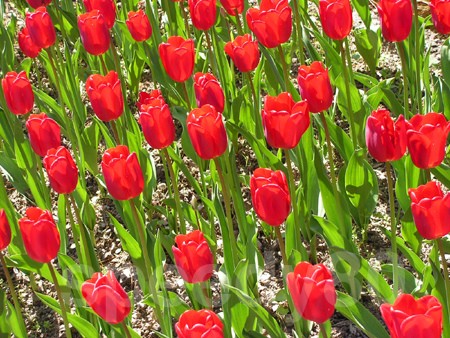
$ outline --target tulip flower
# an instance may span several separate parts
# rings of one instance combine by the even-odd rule
[[[60,235],[50,211],[41,209],[36,207],[31,207],[26,210],[26,216],[18,220],[19,227],[27,254],[34,260],[41,263],[48,263],[56,257],[60,248]]]
[[[123,145],[116,146],[118,147],[108,149],[103,155],[101,165],[106,186],[110,194],[117,200],[128,200],[136,197],[140,195],[144,188],[144,180],[142,170],[139,164],[136,153],[130,153],[128,148]]]
[[[450,233],[450,222],[447,221],[450,219],[450,193],[444,194],[439,184],[435,181],[431,181],[414,189],[410,188],[408,192],[411,199],[411,209],[414,221],[418,231],[423,238],[431,240],[441,238],[449,233]]]
[[[388,41],[393,42],[399,42],[404,40],[409,36],[411,29],[413,12],[412,5],[410,0],[380,0],[377,5],[378,10],[380,17],[383,37]]]
[[[390,112],[384,109],[380,109],[373,112],[368,118],[366,124],[366,144],[369,152],[374,159],[380,162],[388,162],[398,160],[405,154],[407,145],[406,136],[406,123],[403,116],[401,114],[395,123],[390,116]]]
[[[103,16],[107,26],[111,30],[114,25],[116,17],[116,8],[114,0],[83,0],[87,12],[92,12],[90,11],[98,10]]]
[[[65,147],[61,146],[49,150],[43,160],[44,166],[47,172],[50,182],[50,184],[53,190],[60,194],[68,194],[74,191],[78,182],[78,169],[69,151]]]
[[[0,209],[0,250],[3,250],[7,248],[11,241],[11,230],[7,217],[6,213],[4,209]]]
[[[139,120],[145,137],[150,146],[155,149],[162,149],[168,147],[174,142],[176,134],[175,133],[175,126],[168,104],[161,98],[156,98],[140,106],[146,110],[142,111],[141,112]]]
[[[199,30],[203,30],[205,31],[211,28],[215,24],[216,20],[217,13],[216,0],[188,0],[189,9],[193,26]]]
[[[227,148],[227,136],[222,119],[222,114],[216,110],[212,105],[205,105],[200,108],[197,108],[191,111],[187,118],[187,128],[190,139],[197,154],[204,160],[209,160],[222,155]]]
[[[150,103],[155,99],[159,99],[164,100],[164,96],[163,98],[161,91],[158,89],[154,89],[156,90],[152,90],[150,93],[144,92],[139,92],[139,98],[137,104],[139,111],[142,112],[146,111],[146,109],[145,105],[146,105]]]
[[[351,30],[352,26],[352,9],[349,0],[319,0],[319,9],[320,17],[323,29],[326,35],[332,39],[337,40],[342,40],[348,36]]]
[[[110,324],[118,324],[124,321],[129,314],[131,309],[131,303],[127,294],[117,280],[113,272],[109,271],[104,275],[98,272],[94,273],[91,279],[84,282],[81,287],[82,296],[97,315]]]
[[[244,72],[248,72],[254,70],[258,66],[260,58],[260,53],[257,41],[253,41],[250,34],[246,34],[242,36],[237,36],[234,41],[227,42],[224,49],[226,53],[232,60],[235,65],[239,71]]]
[[[205,309],[201,310],[187,310],[179,317],[179,321],[175,325],[175,330],[178,338],[191,338],[195,337],[204,338],[224,338],[223,328],[223,324],[218,316],[213,311]]]
[[[328,71],[321,62],[315,61],[309,66],[303,65],[299,67],[298,74],[298,82],[301,95],[303,99],[308,101],[309,110],[313,113],[319,113],[328,109],[331,105],[333,101],[333,93],[329,76]]]
[[[92,105],[94,112],[99,119],[105,122],[118,119],[122,115],[124,108],[123,98],[120,81],[118,75],[115,71],[111,71],[105,76],[94,74],[89,76],[86,82],[86,91]]]
[[[56,32],[51,18],[45,7],[41,7],[37,8],[34,12],[26,14],[26,26],[28,30],[29,34],[35,45],[42,49],[48,48],[54,44],[56,40]]]
[[[220,0],[221,3],[223,7],[230,16],[237,16],[237,15],[242,13],[244,9],[244,1],[242,0]]]
[[[293,302],[296,309],[303,318],[321,324],[328,320],[334,313],[336,301],[336,293],[332,275],[326,266],[322,264],[313,265],[308,262],[300,262],[295,268],[293,272],[289,273],[286,278],[287,286]]]
[[[250,8],[247,12],[246,17],[249,28],[255,35],[259,42],[268,48],[274,48],[285,42],[287,42],[291,35],[292,29],[292,11],[287,0],[262,0],[259,9],[255,8]]]
[[[425,296],[417,300],[410,294],[399,295],[393,305],[385,303],[380,306],[381,314],[390,332],[391,337],[400,338],[440,338],[442,334],[442,325],[443,311],[442,306],[437,298],[433,296]]]
[[[287,180],[285,175],[281,170],[274,171],[264,168],[258,168],[253,173],[250,180],[250,187],[252,203],[256,213],[261,220],[272,226],[279,226],[284,222],[290,213],[291,205],[291,200]]]
[[[262,111],[262,120],[265,136],[270,146],[275,148],[290,149],[296,147],[305,131],[309,128],[310,120],[308,105],[306,101],[295,103],[290,93],[285,92],[275,97],[270,96],[266,96],[263,110]]]
[[[147,16],[143,10],[139,10],[136,12],[130,11],[128,14],[128,20],[126,20],[126,24],[130,33],[134,40],[138,42],[144,41],[150,38],[152,33],[152,29],[151,25]]]
[[[42,6],[44,6],[44,7],[48,5],[53,1],[51,0],[26,0],[29,5],[34,9],[36,9]]]
[[[23,53],[24,54],[28,57],[33,58],[37,57],[41,51],[41,48],[34,43],[29,34],[28,29],[25,27],[19,32],[18,37],[18,41],[19,47]]]
[[[30,83],[25,72],[23,71],[18,74],[15,72],[8,72],[2,80],[2,87],[8,109],[15,115],[21,115],[29,113],[32,109],[34,104],[34,96],[32,88]]]
[[[184,39],[178,36],[173,36],[168,39],[167,43],[161,43],[159,46],[159,54],[164,68],[171,79],[177,82],[185,82],[192,74],[194,67],[195,52],[194,51],[194,43],[192,39]]]
[[[406,131],[408,149],[414,165],[422,169],[428,169],[433,168],[441,164],[445,156],[446,143],[447,137],[450,131],[450,122],[447,121],[443,114],[431,112],[425,115],[415,115],[407,124],[407,133]]]
[[[194,87],[197,104],[198,108],[206,104],[209,104],[215,107],[218,112],[222,113],[224,109],[224,95],[223,90],[218,81],[214,75],[209,73],[203,73],[199,72],[194,75]]]
[[[431,12],[432,18],[433,23],[437,31],[442,34],[450,34],[450,0],[431,0],[430,5]]]
[[[78,26],[82,43],[87,52],[93,55],[100,55],[105,53],[109,49],[111,42],[110,33],[104,18],[102,14],[98,10],[94,10],[87,13],[78,16]]]
[[[61,143],[61,138],[60,127],[55,120],[51,119],[44,112],[39,114],[31,114],[26,123],[26,126],[30,140],[31,146],[34,152],[40,156],[40,157],[44,157],[50,149],[59,147]]]
[[[213,256],[209,246],[202,232],[198,230],[196,230],[186,235],[180,234],[175,237],[175,242],[177,246],[173,246],[172,249],[174,256],[176,266],[179,273],[184,280],[189,283],[197,283],[209,280],[213,271]]]

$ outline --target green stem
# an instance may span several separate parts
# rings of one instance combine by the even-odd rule
[[[51,262],[48,262],[47,264],[49,268],[51,275],[56,291],[58,299],[60,304],[62,317],[63,319],[67,338],[71,338],[72,337],[70,329],[68,320],[67,315],[66,305],[65,305],[60,286],[58,282],[54,268]]]
[[[259,111],[256,107],[257,103],[258,103],[259,97],[257,97],[252,78],[250,72],[246,72],[245,74],[246,74],[253,99],[254,106],[253,111],[255,126],[255,130],[256,138],[259,139],[263,139],[264,135],[262,123],[262,119],[261,115]]]
[[[289,74],[288,69],[285,58],[285,55],[282,47],[280,43],[277,48],[279,53],[283,70],[284,76],[284,86],[285,86],[284,90],[287,92],[291,91],[290,90],[289,81]]]
[[[55,84],[57,88],[58,96],[60,101],[60,105],[64,112],[64,108],[62,100],[61,86],[60,86],[58,73],[54,61],[53,54],[51,50],[51,48],[47,48],[46,51],[49,58],[50,63],[53,73],[55,80]]]
[[[189,95],[186,84],[186,82],[185,80],[182,84],[183,90],[185,97],[186,102],[189,112],[192,108],[190,100]]]
[[[398,293],[398,258],[397,249],[396,234],[397,230],[395,210],[395,204],[394,187],[393,180],[391,172],[391,164],[388,160],[386,163],[386,171],[388,184],[389,198],[390,207],[391,229],[391,239],[392,253],[393,275],[393,291],[395,297]]]
[[[238,33],[240,36],[244,35],[243,26],[240,19],[240,15],[237,10],[238,9],[235,9],[236,25],[238,32]]]
[[[415,50],[416,72],[416,83],[417,95],[416,102],[418,107],[417,112],[422,115],[422,101],[421,78],[421,57],[420,50],[419,27],[419,15],[418,11],[417,0],[412,0],[414,12],[414,18],[415,22],[414,27],[414,34]]]
[[[432,180],[431,175],[431,169],[425,169],[424,172],[425,172],[425,176],[427,181],[428,182]]]
[[[322,337],[323,338],[328,338],[327,331],[325,327],[324,323],[320,323],[322,324],[318,324],[320,329],[320,333]]]
[[[350,79],[351,83],[354,83],[354,75],[353,70],[351,64],[351,57],[349,45],[348,39],[347,37],[344,41],[346,53],[347,60],[349,60],[348,63],[350,66],[348,68],[350,75]]]
[[[302,32],[302,28],[298,3],[298,0],[293,0],[293,4],[294,18],[297,29],[299,50],[298,57],[300,65],[302,65],[305,63],[304,56],[304,52],[303,54],[304,49]]]
[[[450,309],[450,282],[448,268],[447,262],[445,256],[445,251],[443,243],[441,238],[439,238],[435,240],[435,241],[438,247],[441,258],[445,283],[446,297],[447,305],[447,309]]]
[[[81,264],[86,262],[85,258],[82,255],[79,242],[80,242],[78,232],[75,226],[75,224],[70,206],[70,201],[67,194],[66,196],[65,194],[66,206],[66,211],[69,219],[69,223],[72,231],[73,239],[75,246],[78,258],[79,258]],[[85,271],[84,270],[85,276],[85,277],[89,277],[87,272]]]
[[[101,54],[103,55],[99,55],[99,57],[102,67],[103,71],[103,75],[109,74],[108,73],[108,69],[105,62],[105,54]]]
[[[215,76],[218,76],[219,74],[216,64],[216,62],[213,51],[212,46],[210,35],[208,30],[206,30],[205,33],[206,40],[207,44],[208,52],[212,69]]]
[[[401,59],[404,87],[404,112],[405,118],[409,118],[409,96],[408,85],[408,81],[407,72],[408,74],[407,62],[405,52],[405,47],[403,43],[404,42],[397,42],[397,46],[399,54]]]
[[[153,89],[157,89],[157,83],[155,79],[155,74],[156,74],[154,70],[153,63],[151,57],[151,51],[149,46],[147,42],[145,40],[143,43],[145,53],[147,54],[147,64],[148,64],[150,68],[153,86]]]
[[[124,331],[127,338],[132,338],[131,334],[124,320],[123,322],[122,320],[121,325]]]
[[[180,7],[183,17],[185,25],[186,35],[188,39],[191,35],[190,28],[186,11],[185,12],[184,0],[179,2],[180,3]]]
[[[111,120],[110,123],[111,128],[113,132],[113,135],[117,145],[121,144],[120,141],[120,140],[115,120]]]
[[[284,268],[287,269],[289,264],[286,255],[284,240],[282,236],[281,231],[279,226],[274,226],[276,235],[279,245],[283,263],[284,264]]]

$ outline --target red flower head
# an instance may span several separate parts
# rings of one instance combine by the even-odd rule
[[[34,260],[41,263],[48,263],[56,257],[60,248],[60,236],[53,218],[49,211],[35,207],[31,207],[26,210],[26,217],[21,218],[18,222],[25,248],[29,256]]]
[[[250,186],[252,202],[255,211],[261,220],[272,226],[279,226],[284,222],[290,213],[291,203],[290,195],[286,177],[282,171],[274,171],[264,168],[258,168],[253,173],[250,180]]]
[[[21,115],[29,113],[32,109],[34,104],[34,96],[32,88],[30,83],[25,72],[23,71],[18,74],[15,72],[8,72],[2,80],[2,87],[8,109],[15,115]]]
[[[60,147],[51,149],[47,153],[43,160],[44,166],[47,172],[50,182],[51,187],[59,194],[68,194],[74,191],[78,182],[78,169],[69,151],[65,147],[61,146]]]
[[[431,12],[433,23],[437,31],[442,34],[450,34],[450,0],[431,0],[430,5]]]
[[[194,67],[195,52],[194,51],[194,43],[192,39],[188,39],[186,40],[178,36],[173,36],[169,38],[167,43],[161,43],[159,46],[159,54],[165,69],[170,78],[177,82],[185,82],[192,74]]]
[[[296,309],[303,318],[321,324],[328,320],[334,314],[336,299],[336,293],[332,275],[326,266],[322,264],[313,265],[308,262],[300,262],[295,268],[294,272],[288,273],[286,280],[288,288]]]
[[[88,280],[83,283],[81,289],[82,294],[87,303],[97,315],[110,324],[117,324],[123,322],[130,312],[131,308],[131,303],[127,294],[117,280],[113,272],[109,271],[104,275],[98,272],[94,273],[91,279]]]
[[[110,33],[103,16],[98,10],[94,10],[87,13],[78,16],[78,26],[82,43],[87,52],[93,55],[100,55],[105,53],[109,48],[111,43],[110,38]]]
[[[392,42],[397,42],[405,40],[409,36],[412,25],[412,18],[413,14],[412,5],[410,0],[380,0],[377,5],[377,6],[381,21],[382,33],[386,40]]]
[[[117,200],[128,200],[139,196],[142,192],[144,188],[144,180],[142,170],[139,164],[136,153],[130,153],[127,147],[123,145],[116,146],[118,147],[108,149],[103,155],[101,165],[105,183],[110,194]]]
[[[262,0],[261,4],[259,9],[251,8],[247,11],[246,17],[249,28],[255,35],[260,43],[269,48],[274,48],[287,41],[291,35],[292,27],[292,11],[287,0]]]
[[[392,338],[440,338],[442,333],[442,321],[443,313],[442,306],[434,296],[425,296],[419,299],[415,300],[413,296],[409,294],[403,294],[398,297],[393,305],[385,303],[380,306],[381,314],[390,332]]]
[[[306,101],[295,103],[290,93],[284,92],[275,97],[270,96],[266,96],[263,110],[262,111],[262,120],[265,136],[270,146],[275,148],[290,149],[296,147],[305,131],[309,128],[310,120],[308,105]]]
[[[450,219],[450,193],[443,193],[438,183],[434,181],[431,181],[414,189],[409,189],[408,193],[411,199],[411,210],[415,224],[420,235],[426,239],[434,239],[441,238],[449,233],[450,233],[450,222],[447,221]]]
[[[237,36],[233,42],[227,42],[224,49],[226,53],[232,60],[236,67],[242,72],[248,72],[254,70],[258,66],[260,58],[260,53],[257,41],[253,41],[250,34],[246,34],[242,36]]]
[[[366,124],[366,144],[369,152],[373,158],[380,162],[385,162],[398,160],[405,154],[407,142],[406,139],[406,123],[402,114],[394,124],[389,111],[384,109],[380,109],[373,112],[368,118]]]
[[[196,152],[202,159],[209,160],[222,155],[227,148],[227,136],[222,119],[222,114],[216,110],[212,105],[205,105],[200,108],[197,108],[191,111],[187,118],[187,127],[189,136]]]
[[[342,40],[349,35],[352,27],[352,9],[349,0],[319,0],[319,9],[320,17],[323,29],[326,35],[335,40]]]
[[[144,92],[139,92],[139,99],[137,103],[138,108],[140,112],[142,112],[146,111],[146,109],[145,105],[149,104],[155,99],[159,99],[164,100],[164,96],[163,98],[161,91],[158,89],[154,89],[156,90],[152,90],[150,93]]]
[[[143,10],[139,10],[136,12],[130,11],[128,14],[128,19],[126,22],[128,28],[134,40],[139,42],[144,41],[150,38],[152,33],[152,29],[151,25],[147,16]]]
[[[425,115],[415,115],[407,124],[408,129],[406,133],[409,153],[414,164],[421,169],[426,169],[433,168],[440,165],[445,156],[445,152],[447,136],[450,131],[450,124],[446,119],[443,114],[431,112]]]
[[[199,72],[194,74],[194,87],[197,104],[198,108],[206,104],[209,104],[215,107],[218,112],[222,113],[224,109],[224,95],[223,90],[215,76],[209,73],[203,73]]]
[[[44,6],[38,8],[32,13],[26,13],[26,26],[28,30],[30,36],[35,45],[40,48],[45,49],[51,46],[55,43],[56,39],[56,32],[51,17]]]
[[[86,82],[86,91],[92,105],[94,112],[100,120],[107,122],[118,119],[122,115],[124,108],[123,98],[120,81],[116,72],[111,71],[105,76],[94,74],[89,76]]]
[[[37,9],[39,7],[44,6],[44,7],[48,5],[53,1],[51,0],[26,0],[27,2],[32,8]]]
[[[233,16],[237,16],[237,14],[241,14],[243,12],[244,8],[244,1],[242,0],[220,0],[221,3],[223,7],[229,15]]]
[[[193,25],[199,30],[203,30],[205,31],[211,28],[215,24],[216,20],[217,13],[216,0],[188,0],[189,8],[190,13]]]
[[[6,213],[4,209],[0,209],[0,250],[3,250],[7,248],[11,241],[11,230],[7,217]]]
[[[203,309],[201,310],[188,310],[179,317],[179,321],[175,324],[175,328],[178,338],[224,338],[223,329],[223,324],[217,315],[210,310]]]
[[[44,112],[39,114],[31,114],[27,121],[26,126],[32,148],[35,153],[42,157],[46,155],[49,149],[56,148],[60,146],[61,142],[61,138],[60,127],[55,120],[51,119]]]
[[[29,34],[28,29],[25,27],[19,32],[18,37],[18,43],[21,50],[27,57],[34,58],[38,56],[41,50],[41,48],[34,43]]]
[[[313,113],[318,113],[326,110],[331,106],[333,99],[333,91],[331,85],[330,79],[328,74],[328,70],[324,67],[322,63],[318,61],[314,61],[310,66],[303,65],[299,67],[298,74],[298,82],[301,95],[303,99],[308,101],[309,110]]]
[[[98,10],[103,16],[107,26],[110,30],[114,25],[116,17],[116,8],[114,0],[83,0],[87,12]]]
[[[209,246],[202,232],[198,230],[197,230],[185,235],[180,234],[175,237],[175,241],[177,245],[172,247],[174,257],[178,272],[185,281],[189,283],[194,283],[203,282],[210,279],[213,271],[213,256]]]

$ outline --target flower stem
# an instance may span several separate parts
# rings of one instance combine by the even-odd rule
[[[71,333],[67,316],[67,313],[66,306],[63,299],[60,286],[58,282],[54,268],[51,262],[48,262],[47,264],[49,268],[57,294],[58,299],[60,304],[62,317],[63,319],[67,338],[71,338],[72,337]]]
[[[108,73],[108,69],[105,62],[105,55],[103,54],[101,55],[99,55],[99,57],[102,67],[103,71],[103,75],[106,75]]]
[[[191,35],[189,25],[187,14],[185,10],[184,1],[180,1],[180,7],[184,21],[185,25],[186,34],[187,38],[190,38]]]
[[[327,331],[325,327],[324,323],[319,323],[321,324],[318,324],[320,329],[320,333],[322,336],[322,338],[328,338]]]
[[[186,102],[188,110],[189,112],[192,108],[189,96],[188,90],[187,89],[186,82],[185,80],[182,84],[183,90],[185,97]]]
[[[450,282],[448,268],[447,262],[445,256],[445,251],[441,237],[435,240],[435,241],[438,247],[441,258],[445,283],[445,284],[447,306],[448,310],[450,306]]]
[[[419,27],[419,16],[418,9],[417,0],[412,0],[414,13],[414,34],[415,50],[416,74],[417,99],[416,97],[417,108],[417,112],[422,115],[422,101],[421,78],[421,57],[420,50]]]
[[[279,226],[275,226],[275,231],[279,245],[282,258],[285,269],[288,265],[288,261],[286,256],[284,240],[282,236],[281,231]]]
[[[238,32],[238,34],[242,36],[244,33],[242,24],[240,18],[240,16],[237,9],[235,9],[236,25]]]
[[[287,66],[284,52],[282,47],[280,43],[277,48],[279,53],[283,70],[284,76],[284,86],[285,86],[284,90],[287,92],[289,92],[289,74]]]
[[[115,120],[111,120],[110,123],[111,128],[113,132],[114,138],[116,142],[116,145],[118,145],[120,144],[120,140]]]
[[[246,72],[245,74],[246,74],[253,99],[254,106],[253,110],[255,126],[255,130],[256,138],[259,139],[263,139],[264,137],[261,114],[259,112],[257,108],[257,104],[259,99],[259,97],[257,97],[252,78],[250,72]]]
[[[207,44],[208,52],[210,60],[212,70],[213,70],[214,75],[218,76],[219,73],[216,64],[216,62],[213,51],[212,46],[210,35],[208,30],[206,30],[205,33],[206,40]]]
[[[408,73],[406,56],[405,53],[405,47],[403,43],[404,42],[398,42],[397,45],[398,51],[401,59],[404,87],[404,112],[405,118],[409,118],[409,99],[408,80],[407,73]]]
[[[391,173],[391,163],[388,161],[386,164],[387,179],[388,183],[389,199],[390,207],[391,229],[391,239],[392,253],[393,275],[393,291],[395,297],[398,293],[398,259],[396,237],[397,228],[396,224],[395,205],[394,189],[393,180]]]
[[[145,40],[143,43],[144,50],[147,55],[147,64],[148,64],[150,68],[153,86],[153,89],[157,89],[157,83],[155,79],[155,74],[156,74],[154,70],[153,63],[151,57],[151,51],[149,46]]]
[[[131,334],[124,320],[123,322],[122,320],[121,325],[124,331],[127,338],[132,338]]]
[[[293,0],[293,4],[294,18],[297,29],[297,35],[299,50],[298,56],[300,65],[303,65],[305,61],[304,59],[304,55],[303,50],[304,50],[303,41],[302,37],[303,37],[302,31],[302,27],[300,17],[299,7],[298,4],[298,0]]]

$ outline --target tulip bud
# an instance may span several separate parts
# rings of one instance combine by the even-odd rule
[[[209,29],[215,24],[216,20],[217,13],[216,0],[188,0],[189,8],[190,13],[193,25],[199,30],[203,30],[205,31]]]
[[[30,83],[25,72],[23,71],[18,74],[15,72],[8,72],[2,80],[2,87],[8,109],[15,115],[21,115],[29,113],[32,109],[34,104],[34,96],[32,88]]]
[[[223,328],[223,324],[218,316],[213,311],[205,309],[201,310],[187,310],[179,317],[179,321],[175,325],[175,330],[178,338],[191,338],[195,337],[208,338],[224,338]]]
[[[90,11],[98,10],[103,16],[108,29],[112,29],[114,25],[116,17],[116,8],[114,0],[83,0],[87,12],[92,12]]]
[[[3,250],[7,248],[11,241],[11,230],[7,217],[6,213],[4,209],[0,209],[0,250]]]
[[[320,17],[323,29],[326,35],[335,40],[342,40],[348,36],[351,30],[352,26],[352,12],[351,5],[349,0],[319,0],[319,9]]]
[[[159,54],[164,68],[171,79],[177,82],[185,82],[192,74],[194,67],[195,52],[194,51],[194,43],[192,39],[184,39],[178,36],[173,36],[168,39],[167,43],[161,43],[159,46]]]
[[[209,73],[201,73],[199,72],[194,75],[194,87],[197,104],[198,108],[206,104],[209,104],[215,107],[218,112],[222,113],[224,109],[224,95],[223,90],[215,76]]]
[[[228,15],[233,16],[237,16],[237,15],[242,13],[244,9],[244,1],[242,0],[220,0],[221,3],[224,8],[228,14]]]
[[[100,55],[105,53],[109,48],[111,43],[110,38],[110,33],[107,26],[104,17],[98,10],[94,10],[87,13],[78,16],[78,26],[82,43],[87,52],[93,55]]]
[[[380,0],[377,5],[378,10],[380,17],[383,37],[388,41],[393,42],[399,42],[404,40],[409,36],[411,29],[413,12],[412,5],[410,0]]]
[[[147,16],[143,10],[140,10],[136,12],[130,11],[128,14],[128,19],[126,22],[128,29],[134,40],[139,42],[144,41],[150,38],[152,33],[152,29],[151,25]]]
[[[246,34],[242,36],[237,36],[233,42],[227,42],[224,49],[226,53],[232,60],[235,65],[239,71],[244,72],[248,72],[254,70],[258,66],[260,58],[260,53],[257,41],[253,41],[250,34]]]
[[[31,114],[26,123],[26,126],[30,140],[33,151],[41,157],[44,157],[50,149],[59,147],[61,143],[61,139],[60,128],[56,121],[50,118],[44,113],[38,114]]]
[[[430,5],[431,12],[432,18],[433,23],[437,31],[442,34],[450,34],[450,0],[431,0]]]
[[[32,13],[26,13],[26,26],[31,38],[36,46],[40,48],[44,49],[48,48],[54,44],[56,40],[56,32],[51,18],[45,7],[39,7]]]
[[[44,6],[44,7],[48,5],[53,1],[51,0],[26,0],[27,2],[33,9],[37,9],[39,7]]]
[[[41,48],[34,43],[29,34],[28,30],[25,26],[19,33],[18,37],[18,41],[19,47],[21,50],[27,57],[34,58],[38,56],[41,50]]]
[[[74,191],[78,182],[78,169],[69,151],[65,147],[61,146],[60,147],[51,149],[47,153],[43,160],[44,166],[47,172],[50,182],[50,184],[53,190],[60,194],[68,194]]]

